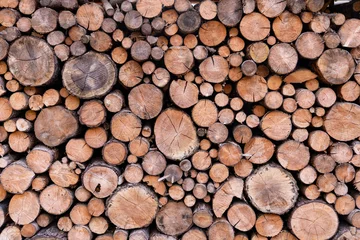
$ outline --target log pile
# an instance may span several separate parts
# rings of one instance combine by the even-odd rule
[[[224,0],[216,1],[162,0],[0,0],[0,239],[107,240],[227,240],[360,239],[360,20],[350,16],[359,16],[360,1],[351,1],[351,11],[333,12],[325,0]]]

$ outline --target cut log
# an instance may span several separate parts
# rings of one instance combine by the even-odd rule
[[[342,84],[346,82],[350,79],[354,72],[355,68],[355,64],[349,52],[342,49],[337,48],[333,49],[329,49],[323,52],[319,59],[317,60],[316,64],[316,68],[321,78],[325,83],[337,85]],[[343,66],[340,69],[333,66],[338,66],[339,62]]]
[[[235,236],[234,230],[228,221],[224,219],[219,219],[212,224],[208,230],[208,232],[209,240],[231,239],[234,239],[234,234]]]
[[[255,75],[251,77],[245,77],[240,80],[237,85],[237,91],[241,98],[248,102],[257,102],[262,100],[265,96],[268,90],[267,87],[265,79],[263,77],[256,75]]]
[[[297,64],[298,60],[298,56],[296,50],[290,45],[286,43],[281,43],[274,45],[270,50],[268,59],[268,63],[272,71],[273,71],[278,74],[287,74],[293,71],[295,68]]]
[[[289,135],[291,131],[292,127],[291,121],[290,119],[290,115],[280,111],[271,111],[264,115],[264,116],[261,121],[260,126],[265,135],[271,139],[277,141],[286,139]]]
[[[345,21],[345,22],[341,27],[338,32],[341,42],[341,43],[343,47],[354,48],[360,45],[359,37],[360,37],[359,33],[359,29],[360,21],[359,19],[352,18]]]
[[[66,212],[71,206],[73,202],[73,193],[68,189],[57,186],[57,185],[54,184],[47,187],[41,192],[40,197],[40,204],[43,209],[47,212],[54,215],[60,215]]]
[[[244,232],[251,230],[255,225],[256,217],[254,210],[247,204],[243,202],[238,202],[236,203],[235,203],[228,209],[227,214],[227,218],[232,226],[233,226],[237,229]]]
[[[165,52],[164,58],[164,62],[167,69],[169,71],[174,74],[179,75],[184,74],[190,71],[193,66],[194,62],[194,60],[193,56],[191,52],[188,48],[184,46],[179,46],[181,47],[174,46]]]
[[[273,143],[269,140],[265,138],[261,137],[253,137],[245,144],[244,149],[244,154],[249,161],[256,164],[261,164],[265,163],[269,161],[273,155],[275,151],[275,147]]]
[[[326,204],[317,200],[312,202],[306,203],[298,207],[292,212],[289,222],[289,226],[297,237],[301,239],[314,238],[328,239],[335,235],[339,224],[339,220],[337,215],[333,208]],[[313,223],[309,227],[309,221]],[[328,216],[325,218],[320,216]]]
[[[54,10],[50,8],[39,8],[32,14],[31,23],[33,29],[37,32],[41,34],[44,34],[49,33],[55,30],[57,26],[57,23],[58,13]]]
[[[207,81],[211,83],[219,83],[224,81],[227,76],[229,72],[229,68],[227,62],[223,57],[215,55],[206,59],[201,63],[199,67],[200,75]]]
[[[288,140],[279,146],[277,151],[277,155],[276,155],[279,162],[284,168],[293,171],[298,171],[302,169],[308,165],[310,158],[310,152],[308,147],[307,147],[302,143],[296,141],[290,140]]]
[[[181,14],[180,15],[177,20],[177,24],[179,28],[180,31],[185,34],[188,34],[196,32],[199,28],[201,23],[201,18],[198,12],[196,11],[188,11]]]
[[[357,104],[349,103],[335,103],[329,111],[325,117],[324,122],[324,126],[327,133],[333,138],[339,141],[349,141],[354,139],[360,136],[359,122],[358,121],[360,113],[360,108]]]
[[[53,107],[47,108],[41,111],[36,120],[34,125],[34,129],[36,137],[41,141],[48,146],[52,147],[57,146],[65,142],[69,138],[73,136],[77,133],[78,129],[78,124],[77,120],[71,112],[60,106]],[[61,126],[63,130],[58,129],[53,127],[54,125]]]
[[[8,61],[9,69],[14,76],[22,85],[27,86],[38,86],[51,83],[56,77],[58,73],[58,65],[57,60],[51,47],[44,41],[36,37],[24,36],[17,40],[10,46],[8,55]]]
[[[175,104],[181,108],[188,108],[196,104],[198,101],[199,90],[197,86],[193,83],[191,83],[187,81],[182,80],[178,80],[176,81],[172,81],[170,85],[169,91],[170,97]]]
[[[95,31],[99,29],[100,28],[104,18],[103,8],[99,5],[94,3],[87,3],[85,4],[80,6],[77,11],[76,14],[77,23],[90,31]]]
[[[35,192],[29,191],[27,191],[22,194],[16,195],[12,197],[9,203],[9,207],[8,211],[11,218],[16,224],[25,225],[25,224],[29,224],[34,221],[39,214],[40,212],[40,204],[38,196]]]
[[[256,1],[258,10],[267,17],[269,18],[273,18],[278,16],[285,10],[286,6],[287,5],[285,1],[279,0],[273,0],[269,1],[265,0],[259,0],[261,1]]]
[[[232,177],[230,177],[216,192],[213,199],[212,206],[215,216],[219,218],[224,214],[229,207],[234,197],[241,199],[243,196],[244,181],[240,178]]]
[[[183,112],[172,108],[168,108],[161,113],[156,120],[154,128],[155,140],[160,151],[168,158],[175,160],[180,160],[192,155],[199,145],[199,142],[196,133],[195,128],[189,116]]]
[[[290,173],[283,169],[279,166],[274,164],[269,164],[263,166],[259,168],[246,179],[245,190],[253,206],[254,206],[260,211],[266,213],[283,214],[287,212],[295,205],[298,195],[298,188],[295,180]]]
[[[240,21],[243,13],[243,4],[241,1],[233,0],[221,0],[223,1],[219,1],[218,5],[217,14],[219,19],[225,26],[229,27],[233,27],[237,25]]]
[[[192,219],[193,215],[191,209],[185,206],[183,202],[168,202],[165,206],[161,208],[159,212],[156,216],[156,224],[158,229],[165,234],[169,235],[174,236],[181,234],[189,230],[192,225]],[[172,224],[173,222],[178,222],[177,226]]]
[[[120,187],[109,199],[107,205],[107,209],[106,214],[111,222],[117,226],[123,229],[131,229],[145,227],[149,225],[153,220],[158,210],[158,201],[156,196],[150,189],[145,186],[141,184],[137,184],[133,185],[125,185]]]
[[[224,25],[220,22],[216,21],[209,21],[203,24],[202,24],[199,30],[199,38],[201,42],[207,46],[211,47],[219,45],[221,42],[225,40],[226,36],[226,29]]]
[[[251,41],[260,41],[267,37],[270,32],[271,28],[269,19],[267,18],[263,15],[259,13],[254,12],[249,14],[248,14],[243,17],[240,23],[240,31],[243,36],[248,40]]]
[[[2,184],[2,186],[8,193],[17,194],[22,194],[30,187],[31,183],[35,176],[34,172],[27,166],[24,160],[19,160],[12,163],[3,170],[0,176],[0,180]]]
[[[163,101],[163,94],[160,89],[151,84],[142,84],[133,88],[128,95],[129,107],[132,112],[142,119],[152,119],[159,115],[162,109]]]
[[[72,59],[66,62],[63,68],[62,75],[63,83],[64,85],[70,93],[80,98],[87,99],[97,97],[101,97],[110,91],[112,87],[116,82],[117,74],[117,70],[114,62],[107,55],[103,54],[97,53],[91,51],[77,58]]]

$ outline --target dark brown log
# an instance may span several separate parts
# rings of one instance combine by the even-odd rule
[[[62,72],[62,77],[64,85],[70,93],[81,98],[87,99],[95,97],[99,97],[103,96],[110,91],[112,87],[116,82],[117,74],[117,70],[115,65],[110,58],[106,55],[98,53],[93,52],[89,52],[79,57],[66,62]]]

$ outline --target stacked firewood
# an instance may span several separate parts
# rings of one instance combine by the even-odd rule
[[[360,97],[360,20],[348,16],[359,16],[360,1],[351,2],[351,14],[332,12],[324,0],[229,0],[192,2],[188,0],[103,0],[98,2],[79,0],[0,0],[0,239],[103,240],[227,240],[360,239]]]

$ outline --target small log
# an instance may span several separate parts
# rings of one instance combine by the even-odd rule
[[[194,60],[193,56],[191,52],[187,47],[183,46],[174,46],[165,52],[164,57],[164,62],[167,69],[169,71],[174,74],[179,75],[185,74],[191,70],[194,64]]]
[[[277,152],[277,158],[280,164],[286,169],[294,171],[298,171],[306,167],[309,162],[310,158],[310,153],[309,148],[304,145],[303,143],[297,142],[293,140],[288,140],[279,146]],[[301,156],[301,158],[298,157]]]
[[[224,25],[220,22],[216,21],[212,20],[214,21],[209,21],[201,25],[200,29],[199,30],[199,38],[201,42],[207,46],[211,47],[219,45],[221,42],[225,40],[226,34],[226,29]]]
[[[61,161],[55,161],[51,166],[49,170],[49,176],[52,181],[53,182],[57,185],[61,187],[69,187],[76,184],[79,180],[79,176],[70,168],[68,164],[64,163],[59,162]]]
[[[83,27],[91,31],[95,31],[99,29],[100,28],[104,18],[103,8],[99,5],[94,3],[86,3],[88,4],[81,5],[78,9],[76,13],[76,15],[77,23]]]

